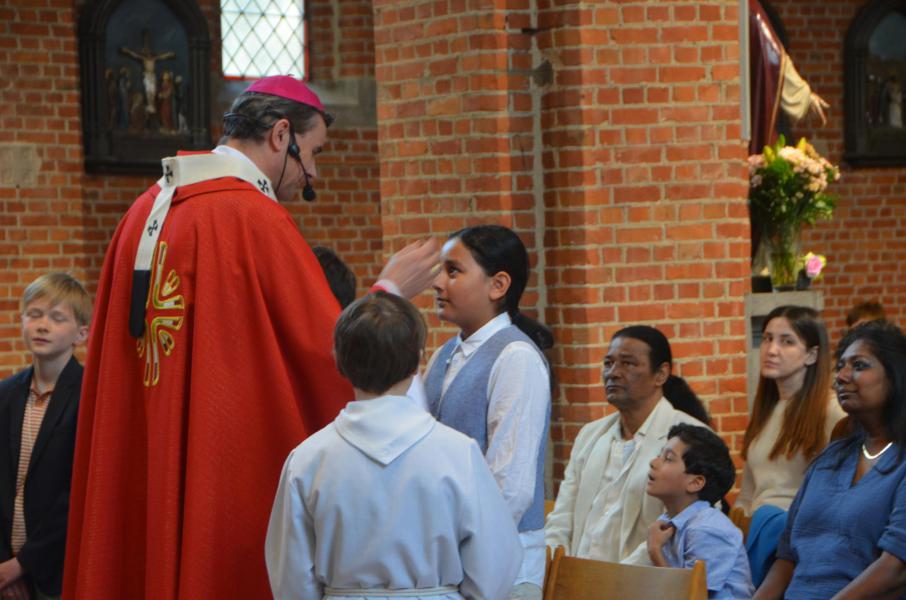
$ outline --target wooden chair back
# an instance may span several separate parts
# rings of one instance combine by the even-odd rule
[[[751,521],[751,516],[747,515],[741,507],[735,507],[730,510],[729,517],[732,523],[740,529],[743,535],[743,541],[747,539],[749,529]]]
[[[548,580],[550,576],[552,567],[552,550],[550,546],[546,546],[546,560],[545,565],[544,580],[542,590],[546,590],[548,585]]]
[[[693,569],[682,569],[629,565],[569,557],[565,556],[563,547],[558,547],[555,552],[545,581],[544,600],[591,600],[648,598],[662,600],[707,600],[708,595],[704,561],[697,561]]]

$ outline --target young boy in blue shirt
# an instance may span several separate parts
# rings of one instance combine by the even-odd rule
[[[651,460],[647,493],[664,503],[666,511],[649,529],[648,552],[653,565],[664,567],[691,568],[697,560],[705,561],[709,599],[751,599],[754,591],[741,531],[719,510],[713,507],[731,488],[735,480],[735,468],[726,445],[720,437],[706,428],[687,424],[679,424],[670,429],[667,442],[660,455]]]

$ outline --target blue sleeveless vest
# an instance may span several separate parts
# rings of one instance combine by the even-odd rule
[[[511,325],[499,331],[482,344],[468,360],[450,384],[445,394],[441,393],[444,377],[457,340],[453,337],[437,351],[437,356],[425,378],[425,388],[429,409],[438,421],[471,437],[477,441],[483,453],[487,453],[488,445],[487,421],[489,402],[487,388],[493,363],[508,344],[518,341],[527,342],[537,351],[547,366],[547,361],[528,336],[515,326]],[[524,514],[517,527],[519,532],[544,529],[544,462],[547,445],[547,434],[540,439],[533,502]],[[544,432],[549,432],[550,420],[550,405],[547,406]]]

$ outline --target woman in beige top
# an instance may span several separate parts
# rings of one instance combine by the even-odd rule
[[[787,511],[802,482],[807,465],[827,445],[832,428],[844,415],[831,389],[832,378],[830,352],[827,332],[816,311],[807,307],[782,306],[773,310],[765,320],[760,351],[761,372],[751,418],[744,437],[742,456],[746,460],[741,490],[736,505],[750,515],[763,505],[770,505]]]

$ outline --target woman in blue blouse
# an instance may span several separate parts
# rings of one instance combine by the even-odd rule
[[[906,428],[906,336],[894,325],[883,323],[869,323],[850,330],[837,350],[837,373],[834,386],[842,408],[853,419],[855,432],[849,437],[830,444],[813,462],[790,509],[787,525],[777,550],[777,559],[754,597],[758,600],[773,599],[812,599],[898,598],[906,594]]]

